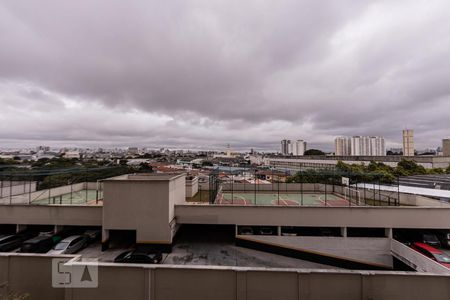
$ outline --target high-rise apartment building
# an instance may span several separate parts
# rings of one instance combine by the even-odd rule
[[[307,145],[305,141],[301,140],[296,140],[292,145],[292,154],[295,156],[303,156],[305,151],[306,151],[306,147]]]
[[[447,156],[450,157],[450,139],[443,139],[442,144],[443,144],[442,148],[443,156]]]
[[[413,130],[409,129],[405,129],[404,131],[403,129],[403,155],[406,156],[414,156],[414,142],[413,138],[414,134]]]
[[[283,155],[287,155],[302,156],[306,150],[306,142],[302,140],[298,140],[293,142],[290,140],[285,139],[281,141],[281,154]]]
[[[335,140],[335,155],[338,156],[347,156],[351,155],[351,141],[349,137],[337,137]]]
[[[339,137],[335,139],[335,155],[340,156],[345,156],[349,155],[354,156],[385,156],[386,154],[385,141],[383,137],[369,136],[354,136],[350,138],[348,137]]]
[[[281,141],[281,154],[284,155],[290,155],[291,151],[292,153],[292,148],[291,141],[286,139]]]

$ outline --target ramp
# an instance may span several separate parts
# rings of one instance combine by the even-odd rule
[[[433,260],[405,245],[396,240],[392,239],[391,242],[391,251],[392,255],[410,267],[419,272],[423,272],[437,274],[441,274],[450,275],[450,269],[447,268]]]

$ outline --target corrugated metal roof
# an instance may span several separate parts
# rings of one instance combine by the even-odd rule
[[[450,199],[450,190],[444,190],[425,188],[416,187],[400,185],[399,187],[366,183],[367,184],[358,184],[358,188],[376,189],[377,190],[397,192],[398,191],[402,193],[414,194],[433,197]]]

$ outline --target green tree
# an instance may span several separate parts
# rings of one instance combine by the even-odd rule
[[[322,151],[317,149],[309,149],[304,152],[305,157],[306,156],[310,156],[317,155],[322,156],[326,154]]]
[[[403,176],[419,175],[423,175],[427,174],[427,173],[426,169],[422,166],[411,160],[402,159],[398,164],[396,170],[398,175]]]

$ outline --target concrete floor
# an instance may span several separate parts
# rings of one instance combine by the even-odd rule
[[[304,268],[327,269],[336,269],[336,267],[320,264],[263,252],[239,247],[225,243],[215,243],[204,242],[200,243],[182,243],[176,244],[173,248],[172,253],[167,254],[163,254],[163,264],[185,265],[205,265],[228,266],[259,267],[286,268]],[[96,258],[102,262],[113,262],[115,257],[121,253],[132,248],[130,247],[112,249],[102,252],[101,245],[97,243],[89,246],[78,253],[85,258]]]
[[[255,267],[288,268],[304,268],[327,269],[337,269],[336,267],[320,264],[302,260],[249,249],[236,246],[230,243],[210,243],[206,242],[183,243],[179,243],[175,245],[171,253],[167,255],[163,262],[164,264],[187,265],[205,265],[228,266]]]
[[[186,265],[206,265],[229,266],[256,267],[289,268],[305,268],[328,269],[338,269],[337,267],[321,264],[264,252],[235,246],[233,242],[225,241],[189,241],[183,240],[175,243],[171,253],[167,254],[163,254],[163,264]],[[99,261],[106,262],[113,262],[115,257],[125,251],[132,249],[132,245],[101,252],[101,243],[96,243],[89,246],[78,253],[87,258],[98,258]],[[450,256],[450,249],[440,249],[444,252]]]

